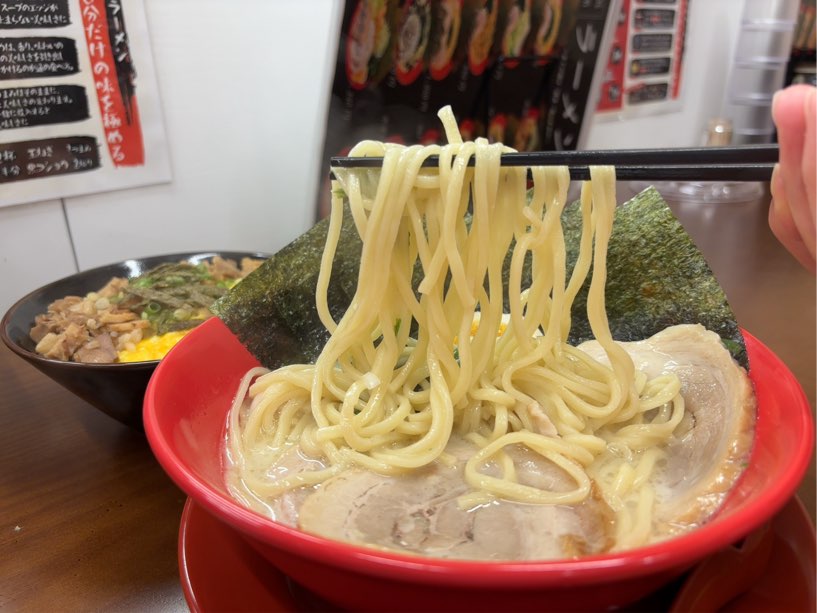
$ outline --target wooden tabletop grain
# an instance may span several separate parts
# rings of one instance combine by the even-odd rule
[[[115,422],[78,399],[0,345],[0,609],[19,611],[173,611],[186,609],[177,567],[177,535],[185,496],[170,482],[154,459],[143,435]],[[671,204],[674,210],[704,253],[726,292],[740,324],[778,354],[799,379],[813,407],[815,403],[815,278],[801,269],[770,235],[766,219],[767,197],[741,204]],[[814,461],[798,493],[813,519],[815,515]]]

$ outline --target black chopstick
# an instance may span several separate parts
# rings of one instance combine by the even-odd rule
[[[691,148],[524,152],[502,154],[502,164],[508,166],[566,165],[570,167],[571,177],[578,180],[589,179],[589,165],[615,165],[618,180],[741,181],[768,181],[778,157],[778,145],[749,145],[736,147],[701,147]],[[382,163],[382,157],[331,157],[330,168],[378,168]],[[430,156],[422,165],[435,167],[438,163],[437,156]],[[469,165],[473,165],[474,157],[469,160]]]
[[[723,181],[730,182],[769,181],[774,167],[773,163],[763,164],[713,164],[705,166],[685,165],[638,165],[626,166],[616,165],[616,180],[673,181]],[[572,180],[590,180],[590,168],[586,166],[569,166],[570,174]]]

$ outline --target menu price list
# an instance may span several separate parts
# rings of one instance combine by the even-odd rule
[[[0,195],[0,207],[48,199],[133,187],[169,181],[171,175],[152,62],[150,58],[143,2],[139,0],[0,0],[0,183],[9,183]]]
[[[76,173],[95,169],[100,166],[99,148],[95,138],[86,136],[70,136],[64,137],[6,143],[0,143],[0,184],[23,180]]]
[[[0,0],[0,29],[5,35],[0,37],[0,83],[11,80],[15,86],[0,87],[0,131],[25,133],[28,128],[62,125],[85,121],[91,117],[88,92],[82,84],[49,83],[39,79],[79,75],[80,63],[76,39],[65,36],[34,36],[29,34],[49,33],[56,28],[65,28],[72,24],[69,0]],[[0,184],[63,175],[98,169],[101,165],[99,146],[95,137],[87,135],[72,135],[0,143]],[[18,85],[29,80],[29,85]]]
[[[668,112],[675,109],[680,94],[681,74],[685,41],[686,21],[689,0],[623,0],[617,22],[597,110],[602,118]]]

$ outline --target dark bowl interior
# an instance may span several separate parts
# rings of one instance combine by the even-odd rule
[[[268,254],[228,251],[203,251],[161,255],[128,260],[87,270],[55,281],[31,292],[15,303],[7,312],[0,323],[0,337],[12,351],[68,390],[111,417],[133,428],[142,429],[142,405],[145,389],[158,361],[103,364],[87,364],[49,359],[35,353],[35,344],[28,335],[36,315],[46,312],[50,302],[68,295],[83,295],[100,289],[113,277],[135,277],[164,262],[186,261],[195,264],[217,255],[238,261],[243,257],[266,258]]]

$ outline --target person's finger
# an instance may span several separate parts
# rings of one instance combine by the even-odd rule
[[[803,178],[811,216],[812,224],[811,229],[814,230],[817,213],[815,204],[817,177],[817,88],[812,87],[805,96],[804,105],[805,129],[805,135],[803,147],[801,171]]]
[[[769,227],[777,238],[804,268],[812,272],[817,272],[817,264],[813,253],[809,251],[792,217],[786,193],[786,186],[783,181],[779,165],[775,165],[770,185],[772,198],[769,211]]]
[[[806,102],[813,87],[799,84],[782,90],[775,95],[772,108],[772,115],[777,127],[780,152],[779,165],[779,174],[785,187],[786,209],[809,253],[814,256],[817,239],[814,235],[814,218],[808,198],[808,193],[803,174],[803,156],[806,143]]]

